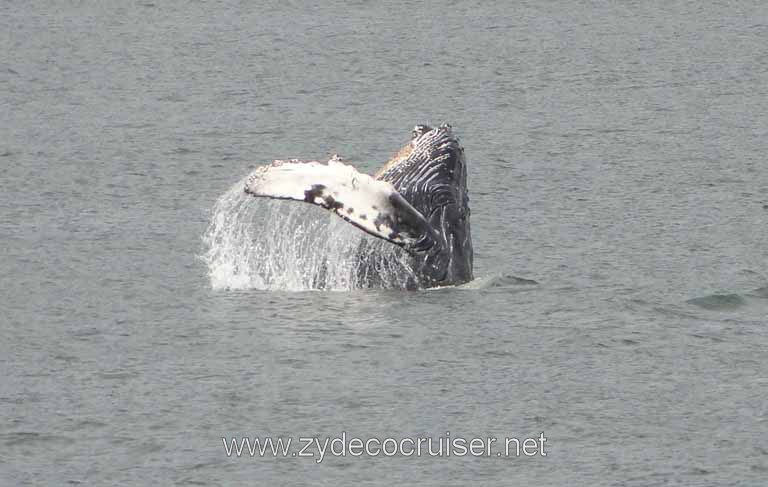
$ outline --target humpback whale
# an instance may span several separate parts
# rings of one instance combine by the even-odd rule
[[[473,253],[470,230],[470,216],[465,152],[450,125],[445,123],[436,128],[421,124],[414,127],[410,141],[403,147],[373,176],[361,172],[335,155],[325,163],[295,159],[274,161],[269,165],[259,167],[247,177],[244,190],[250,196],[298,201],[316,205],[329,210],[364,232],[403,248],[409,255],[416,279],[409,287],[422,288],[460,284],[473,279]],[[361,249],[360,258],[365,262],[365,252]]]

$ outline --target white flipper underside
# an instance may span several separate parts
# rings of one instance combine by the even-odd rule
[[[326,164],[315,161],[277,160],[270,165],[257,168],[248,178],[245,185],[245,192],[254,196],[302,201],[318,205],[331,211],[370,234],[402,246],[410,246],[427,234],[431,236],[434,232],[421,214],[402,197],[389,182],[377,180],[366,174],[358,172],[353,166],[342,163],[335,156]]]

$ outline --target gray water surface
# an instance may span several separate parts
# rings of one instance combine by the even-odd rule
[[[661,486],[767,485],[768,445],[768,9],[763,2],[456,2],[241,2],[3,2],[0,6],[0,290],[0,485],[458,485]],[[459,133],[468,157],[476,281],[465,287],[416,292],[385,290],[325,292],[214,286],[203,257],[209,249],[203,241],[217,200],[257,165],[282,157],[325,158],[336,152],[371,173],[407,139],[412,125],[445,121]],[[468,438],[546,436],[546,457],[360,457],[292,458],[227,457],[222,437],[441,437],[447,433]]]

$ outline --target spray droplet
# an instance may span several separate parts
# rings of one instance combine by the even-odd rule
[[[387,242],[371,237],[345,222],[339,217],[317,207],[302,203],[251,197],[243,192],[244,180],[237,183],[218,199],[212,211],[210,222],[203,239],[207,251],[202,257],[207,266],[211,286],[215,289],[253,289],[300,291],[313,289],[348,290],[363,288],[386,288],[403,289],[415,280],[409,257],[403,250]]]

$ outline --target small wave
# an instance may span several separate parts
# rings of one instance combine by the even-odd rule
[[[747,303],[742,296],[738,294],[714,294],[712,295],[686,300],[686,302],[705,309],[712,310],[728,310],[737,308],[742,306]]]
[[[206,263],[211,286],[215,289],[249,289],[299,291],[318,289],[329,290],[350,290],[364,288],[405,289],[415,278],[407,253],[387,242],[370,237],[333,215],[313,206],[295,202],[254,198],[243,193],[244,179],[234,185],[218,199],[212,212],[210,223],[203,237],[206,250],[201,259]]]
[[[536,281],[522,278],[511,275],[493,274],[493,275],[477,277],[474,280],[460,286],[461,289],[472,289],[476,290],[507,287],[512,286],[531,286],[540,284]]]
[[[749,295],[761,298],[768,298],[768,286],[765,286],[754,290],[749,293]]]

